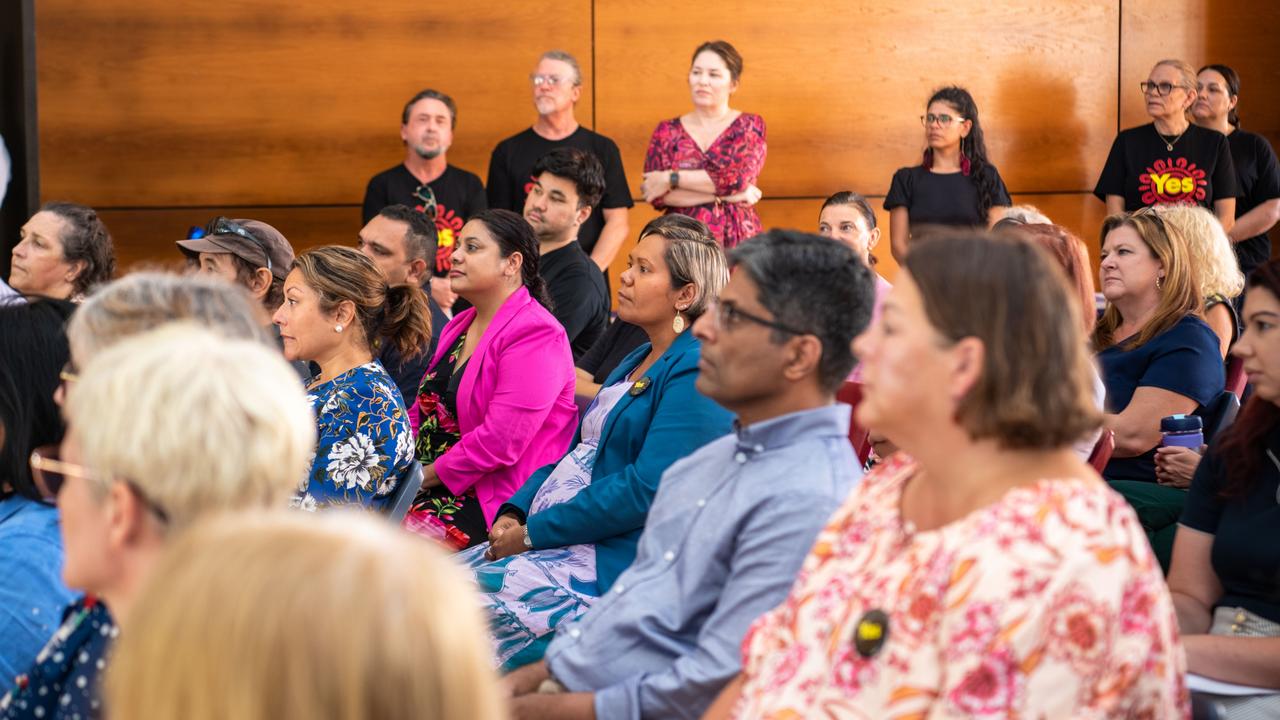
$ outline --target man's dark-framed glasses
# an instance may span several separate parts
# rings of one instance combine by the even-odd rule
[[[794,328],[782,323],[755,315],[740,309],[731,301],[717,301],[713,303],[712,311],[719,327],[723,329],[731,329],[740,324],[743,319],[771,329],[795,335],[813,334],[808,331]]]

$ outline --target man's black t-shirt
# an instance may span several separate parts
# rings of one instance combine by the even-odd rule
[[[579,229],[577,239],[585,253],[590,255],[604,226],[602,209],[631,208],[633,204],[618,147],[613,140],[580,126],[575,132],[563,139],[556,141],[545,139],[531,128],[499,142],[492,153],[486,188],[489,207],[509,209],[522,215],[526,197],[533,184],[532,170],[537,160],[550,151],[559,147],[572,147],[593,153],[602,164],[605,177],[605,191],[599,204]]]
[[[650,341],[644,329],[620,319],[615,319],[609,326],[607,330],[577,362],[576,366],[592,375],[592,381],[597,384],[602,384],[627,355],[640,346]]]
[[[981,215],[978,208],[978,189],[974,178],[960,173],[935,173],[922,166],[900,168],[893,176],[890,189],[884,200],[884,208],[888,211],[900,206],[908,209],[910,226],[935,225],[981,227],[987,226],[987,218]],[[1009,206],[1011,202],[1006,188],[995,167],[988,166],[995,177],[995,192],[992,198],[992,206]]]
[[[554,306],[551,312],[566,330],[575,362],[587,351],[606,330],[609,316],[609,300],[603,275],[595,264],[575,240],[565,246],[540,256],[539,272],[546,284]]]
[[[1191,124],[1169,152],[1166,142],[1174,139],[1161,137],[1153,123],[1121,131],[1116,138],[1094,191],[1098,198],[1105,201],[1107,195],[1124,196],[1126,212],[1159,204],[1196,204],[1212,210],[1215,200],[1238,197],[1237,179],[1226,136],[1216,131]]]
[[[436,258],[431,262],[433,274],[439,277],[447,276],[456,236],[468,219],[487,207],[484,188],[478,176],[449,164],[442,175],[428,184],[437,200],[437,211],[435,221],[438,236]],[[394,204],[403,204],[421,211],[422,201],[413,195],[421,183],[402,163],[376,175],[369,181],[363,203],[362,213],[363,223],[367,223],[384,207]]]
[[[1234,130],[1227,138],[1238,181],[1239,196],[1236,205],[1236,215],[1237,219],[1267,201],[1280,197],[1280,169],[1275,152],[1265,138],[1259,135],[1241,130]],[[1265,233],[1241,241],[1234,245],[1241,270],[1247,274],[1270,258],[1271,244],[1269,236]]]

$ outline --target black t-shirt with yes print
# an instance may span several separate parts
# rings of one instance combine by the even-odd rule
[[[1157,204],[1197,204],[1212,210],[1215,200],[1238,197],[1237,178],[1226,136],[1214,130],[1190,125],[1182,136],[1166,138],[1159,134],[1153,123],[1121,131],[1114,142],[1093,194],[1105,201],[1107,195],[1123,196],[1127,213]]]
[[[484,187],[477,175],[448,164],[444,173],[428,184],[437,202],[435,221],[437,232],[437,248],[435,256],[430,262],[432,273],[439,278],[447,276],[457,235],[467,220],[487,207]],[[362,222],[366,224],[385,207],[394,204],[402,204],[421,211],[423,203],[414,193],[421,184],[403,164],[399,164],[374,176],[368,183],[362,207]]]

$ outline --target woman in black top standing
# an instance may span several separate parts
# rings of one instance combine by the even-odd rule
[[[966,89],[952,86],[937,90],[928,101],[926,114],[921,117],[927,143],[922,163],[916,166],[900,168],[894,176],[883,207],[890,212],[890,239],[892,255],[899,261],[905,256],[910,238],[926,225],[986,227],[998,220],[1011,202],[999,173],[989,161],[975,101]]]
[[[1226,137],[1221,132],[1191,124],[1186,115],[1197,98],[1197,78],[1194,69],[1183,60],[1167,59],[1158,62],[1140,85],[1152,123],[1121,131],[1114,142],[1093,194],[1105,202],[1109,216],[1159,204],[1198,204],[1212,211],[1229,232],[1235,220],[1237,179]]]
[[[1202,67],[1198,74],[1197,97],[1190,111],[1195,125],[1218,131],[1226,135],[1238,182],[1239,196],[1236,201],[1235,224],[1229,232],[1242,273],[1247,276],[1271,256],[1271,244],[1267,233],[1280,219],[1280,169],[1275,152],[1264,136],[1241,130],[1237,109],[1240,80],[1238,74],[1226,65],[1215,64]]]

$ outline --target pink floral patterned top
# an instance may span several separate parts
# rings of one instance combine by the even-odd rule
[[[757,181],[763,168],[767,151],[765,123],[761,116],[743,112],[712,143],[704,152],[685,129],[679,118],[661,121],[653,133],[645,158],[644,172],[679,170],[705,170],[715,183],[717,197],[736,194]],[[754,206],[728,203],[713,203],[685,208],[667,207],[659,197],[653,202],[654,208],[687,215],[703,222],[726,249],[762,231],[762,224]]]
[[[1189,718],[1183,656],[1171,599],[1137,518],[1125,501],[1099,480],[1046,480],[1009,491],[1000,501],[936,530],[911,533],[899,517],[900,496],[916,467],[911,458],[895,457],[863,479],[819,536],[786,602],[757,620],[743,642],[744,687],[734,715],[739,718]],[[862,648],[854,647],[855,631],[862,636]]]

